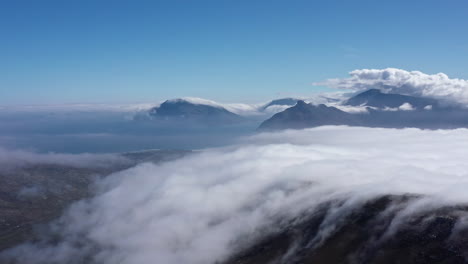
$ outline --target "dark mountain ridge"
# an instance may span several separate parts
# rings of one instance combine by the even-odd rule
[[[450,264],[468,263],[467,258],[468,246],[466,236],[468,229],[464,226],[457,227],[456,222],[468,211],[467,207],[445,207],[415,214],[403,220],[398,218],[399,211],[406,207],[408,203],[420,197],[410,195],[386,195],[369,201],[353,209],[351,214],[343,214],[336,221],[335,226],[326,234],[319,232],[326,223],[327,214],[334,209],[333,203],[325,203],[313,212],[307,213],[292,222],[277,224],[282,227],[277,232],[264,237],[242,249],[223,264],[241,263],[246,264],[288,263],[295,264],[321,263],[364,264],[390,264],[394,263],[409,264],[443,263]],[[393,221],[399,221],[398,227],[392,226]]]

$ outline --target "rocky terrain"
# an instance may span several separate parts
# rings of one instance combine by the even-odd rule
[[[415,214],[405,219],[398,219],[398,213],[409,201],[418,198],[413,196],[384,196],[368,202],[348,214],[344,214],[330,227],[326,220],[327,215],[332,213],[337,208],[331,203],[323,204],[319,210],[308,212],[295,221],[277,224],[283,227],[267,237],[260,238],[257,242],[241,250],[224,264],[311,263],[387,264],[396,263],[404,264],[425,263],[468,263],[468,243],[466,235],[468,231],[468,226],[456,223],[463,222],[468,212],[468,207],[464,206],[456,207],[447,207]],[[323,231],[326,226],[330,228],[329,233]],[[398,222],[398,226],[393,225]]]

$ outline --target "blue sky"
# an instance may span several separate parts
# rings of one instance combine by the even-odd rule
[[[392,67],[431,73],[443,72],[454,78],[468,79],[468,4],[467,0],[373,1],[270,1],[248,0],[229,1],[219,0],[117,1],[89,0],[72,1],[2,0],[0,6],[0,105],[30,104],[157,101],[182,96],[195,96],[226,102],[256,102],[288,95],[306,95],[321,89],[310,84],[329,78],[346,77],[348,72],[355,69]]]

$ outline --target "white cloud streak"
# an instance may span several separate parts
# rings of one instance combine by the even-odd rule
[[[145,164],[114,174],[97,183],[98,195],[92,200],[75,203],[54,227],[62,234],[64,241],[56,245],[25,244],[9,252],[10,256],[14,256],[22,263],[74,263],[99,248],[99,253],[92,256],[97,263],[139,264],[156,262],[162,264],[188,263],[197,264],[215,263],[224,259],[237,248],[249,244],[249,240],[278,227],[275,223],[279,219],[293,219],[306,209],[311,209],[323,202],[343,198],[348,200],[342,207],[350,211],[354,204],[385,194],[422,194],[428,197],[424,207],[455,203],[468,202],[468,167],[466,160],[468,145],[468,129],[427,131],[415,129],[384,129],[352,127],[321,127],[301,131],[293,130],[275,133],[262,134],[247,138],[237,146],[210,150],[178,160],[157,165]],[[322,237],[331,232],[333,227],[324,225]],[[411,211],[422,210],[416,206],[411,206]],[[330,215],[328,221],[333,222],[334,215]]]

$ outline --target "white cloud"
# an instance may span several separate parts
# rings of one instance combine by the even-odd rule
[[[236,103],[230,103],[228,104],[224,104],[224,108],[228,110],[229,111],[242,116],[254,116],[263,114],[259,111],[260,110],[258,106],[254,104]]]
[[[193,97],[182,97],[184,98],[171,99],[167,100],[167,102],[172,103],[183,102],[187,102],[192,104],[201,105],[206,105],[215,107],[219,108],[223,108],[225,107],[221,104],[214,101],[201,98]]]
[[[416,109],[409,103],[403,103],[401,106],[393,108],[389,107],[386,107],[381,110],[385,111],[412,111]],[[427,108],[427,106],[423,109],[427,110],[431,110],[433,108]]]
[[[74,263],[97,249],[94,259],[99,263],[139,264],[156,262],[162,264],[190,263],[195,264],[215,263],[229,256],[236,248],[249,245],[250,240],[277,227],[275,220],[295,218],[305,209],[312,209],[323,201],[347,198],[347,202],[338,210],[350,210],[359,203],[383,194],[402,194],[409,193],[426,195],[426,201],[410,204],[405,213],[447,204],[468,202],[468,165],[466,161],[468,146],[468,129],[427,131],[415,129],[382,129],[354,127],[321,127],[300,131],[294,130],[256,135],[245,139],[239,145],[205,151],[179,160],[158,165],[144,164],[112,175],[97,184],[99,192],[95,198],[74,204],[54,228],[62,234],[64,241],[55,245],[25,244],[7,253],[16,257],[20,263]],[[321,236],[333,230],[334,215],[329,215],[323,225]]]
[[[350,113],[368,113],[368,108],[375,109],[376,109],[375,107],[361,106],[353,106],[343,105],[338,103],[336,104],[328,104],[328,106],[332,106],[337,108],[342,111]]]
[[[468,80],[452,78],[443,73],[433,74],[428,74],[418,71],[407,71],[400,69],[389,68],[385,69],[363,69],[355,70],[350,72],[351,77],[342,79],[330,79],[324,82],[314,84],[316,85],[322,85],[333,88],[344,89],[350,89],[360,91],[374,88],[383,90],[384,92],[436,98],[459,104],[468,105]]]
[[[403,103],[402,105],[398,107],[399,110],[406,111],[410,111],[414,110],[414,107],[409,103]]]
[[[293,107],[290,105],[271,105],[264,109],[264,112],[270,114],[275,114],[279,112],[281,112],[287,109],[288,108]]]

